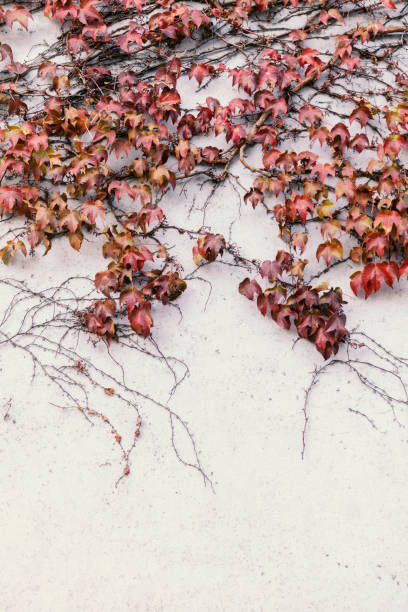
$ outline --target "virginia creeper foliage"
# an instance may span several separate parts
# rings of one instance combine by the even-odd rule
[[[217,186],[231,180],[247,206],[265,208],[266,219],[272,218],[283,242],[282,249],[265,261],[246,256],[214,228],[178,229],[178,236],[193,240],[192,257],[197,267],[225,256],[252,273],[240,282],[239,291],[285,330],[294,325],[299,336],[310,341],[328,359],[348,337],[342,289],[312,282],[334,266],[347,261],[356,265],[349,282],[353,293],[368,298],[385,284],[392,288],[408,270],[408,178],[407,174],[408,66],[403,54],[408,28],[408,4],[392,0],[210,0],[202,2],[130,0],[41,0],[0,6],[0,25],[4,33],[0,47],[0,211],[8,221],[22,216],[24,226],[6,237],[0,253],[4,263],[40,248],[47,254],[56,239],[65,236],[74,250],[79,251],[86,231],[105,235],[103,253],[108,265],[95,275],[95,286],[103,296],[81,314],[83,327],[110,343],[124,315],[135,333],[147,338],[162,306],[178,298],[187,288],[180,264],[169,252],[166,195],[187,179],[200,175]],[[17,62],[6,33],[14,28],[33,29],[39,12],[61,24],[61,37],[33,61]],[[181,98],[187,82],[194,82],[202,100],[193,108],[185,108]],[[227,79],[234,94],[226,104],[208,94]],[[316,275],[307,271],[312,258],[321,265]]]

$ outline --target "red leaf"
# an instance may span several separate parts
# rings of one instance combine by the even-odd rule
[[[322,256],[327,266],[331,264],[333,256],[338,259],[342,259],[343,255],[343,248],[341,243],[336,239],[320,244],[317,249],[316,254],[318,262]]]
[[[276,100],[271,104],[269,105],[268,109],[272,110],[272,116],[274,120],[281,111],[283,113],[282,114],[286,115],[288,108],[286,102],[284,98],[281,98]]]
[[[106,222],[105,221],[105,210],[104,203],[100,200],[92,201],[94,200],[88,200],[83,204],[82,209],[82,215],[90,224],[94,225],[99,216],[102,223]]]
[[[365,248],[369,250],[373,250],[379,257],[383,257],[385,249],[389,250],[389,241],[387,236],[378,232],[371,232],[366,235],[364,240],[364,244]]]
[[[104,321],[109,317],[114,316],[116,309],[115,303],[113,299],[109,299],[105,300],[99,300],[93,303],[92,309],[96,317],[97,317]]]
[[[16,21],[21,25],[27,30],[28,28],[28,19],[33,19],[32,15],[23,7],[16,6],[12,9],[6,10],[5,15],[5,20],[7,25],[11,29],[13,25]]]
[[[308,211],[312,217],[314,212],[314,207],[312,199],[307,196],[303,195],[296,195],[294,200],[289,200],[294,219],[297,213],[298,214],[303,224],[305,224]]]
[[[278,304],[284,300],[286,296],[286,292],[284,288],[280,285],[269,288],[265,292],[258,295],[257,302],[257,307],[263,316],[265,316],[269,310],[273,312],[278,310]]]
[[[241,140],[245,139],[247,135],[245,130],[243,126],[241,125],[234,125],[232,129],[227,140],[232,140],[235,146],[239,146],[238,145],[241,141]]]
[[[147,248],[142,246],[140,249],[134,248],[131,247],[122,257],[121,260],[124,265],[129,265],[134,271],[141,270],[147,260],[153,261],[153,257],[151,253]]]
[[[115,180],[110,183],[108,188],[108,192],[114,191],[116,197],[118,201],[125,195],[130,195],[128,196],[135,200],[135,195],[130,186],[126,181],[121,181]]]
[[[263,155],[263,164],[265,168],[269,170],[270,169],[272,165],[276,165],[277,160],[281,157],[282,154],[280,150],[272,149],[268,151]]]
[[[48,76],[52,77],[53,79],[56,75],[56,70],[57,66],[54,62],[50,61],[45,61],[39,66],[38,71],[38,75],[43,79],[44,79]]]
[[[359,289],[363,290],[362,280],[362,272],[360,271],[355,271],[350,277],[350,286],[355,295],[357,295]]]
[[[301,107],[299,111],[298,117],[299,121],[303,123],[306,119],[312,126],[316,120],[320,120],[323,115],[320,109],[310,105],[306,104]]]
[[[110,297],[111,291],[116,291],[118,287],[118,280],[115,274],[110,270],[105,270],[107,271],[100,272],[95,275],[95,285],[98,290],[102,293],[108,297]]]
[[[276,278],[282,274],[282,265],[276,261],[265,260],[262,264],[260,268],[260,273],[262,277],[267,277],[269,281],[274,282]]]
[[[315,129],[313,128],[309,128],[310,140],[314,141],[317,140],[319,141],[321,146],[327,141],[329,135],[329,131],[325,126],[321,126]]]
[[[290,306],[284,304],[278,306],[278,310],[272,310],[271,316],[277,324],[284,329],[290,329],[291,323],[291,317],[297,320],[298,316],[296,312],[292,310]]]
[[[187,283],[179,276],[178,272],[169,272],[147,283],[143,290],[146,295],[153,295],[165,305],[179,297],[187,287]]]
[[[150,330],[153,325],[153,319],[150,313],[151,306],[150,302],[145,302],[144,304],[139,306],[135,308],[130,312],[128,314],[129,321],[132,328],[138,335],[142,335],[145,339],[150,333]]]
[[[349,201],[353,200],[356,192],[356,188],[355,184],[351,181],[341,181],[341,180],[336,183],[335,189],[336,199],[340,199],[344,194],[348,199]]]
[[[223,249],[224,249],[226,245],[224,237],[220,234],[214,234],[211,233],[200,236],[197,241],[199,254],[208,261],[214,261],[218,255],[223,253]]]
[[[120,303],[121,307],[123,304],[126,306],[128,313],[132,312],[136,306],[145,302],[145,297],[141,291],[133,287],[127,287],[120,295]]]
[[[203,79],[211,73],[212,66],[201,63],[197,64],[193,64],[188,74],[189,79],[195,78],[200,86],[203,80]]]
[[[345,315],[342,313],[340,314],[334,313],[326,323],[325,330],[326,334],[333,334],[337,339],[341,339],[347,335],[348,333],[347,329],[344,326],[346,319]]]
[[[365,134],[361,133],[362,134],[357,134],[352,140],[350,144],[351,148],[355,149],[360,153],[364,150],[368,148],[370,143],[369,142],[367,137]]]
[[[329,163],[325,163],[324,165],[319,163],[316,163],[313,168],[312,172],[311,173],[311,177],[312,177],[316,174],[320,175],[319,176],[319,180],[324,184],[328,175],[335,176],[335,170],[333,166]]]
[[[59,225],[61,228],[66,226],[70,232],[76,232],[80,223],[80,216],[78,212],[74,210],[66,210],[64,215],[59,219]],[[42,230],[44,228],[40,226],[39,226]],[[38,219],[36,224],[38,225]]]
[[[38,229],[44,229],[49,225],[52,229],[54,226],[56,221],[55,216],[48,208],[42,206],[37,209],[36,218],[36,224]]]
[[[365,266],[362,272],[357,272],[352,275],[350,284],[353,291],[357,296],[358,289],[363,289],[365,293],[366,300],[372,292],[378,292],[383,281],[391,287],[393,287],[393,283],[400,277],[398,266],[394,260],[390,262],[370,263]]]
[[[391,232],[394,225],[398,232],[401,226],[402,219],[400,214],[396,211],[385,210],[376,215],[374,222],[374,228],[381,226],[384,230],[387,236]]]
[[[258,295],[262,293],[262,290],[259,284],[254,280],[250,280],[249,278],[245,278],[239,285],[239,292],[250,300],[252,301],[255,295]]]
[[[245,194],[244,199],[245,204],[249,201],[252,205],[253,209],[255,209],[259,202],[263,202],[264,200],[264,194],[260,191],[257,189],[251,188],[251,190]]]
[[[355,120],[358,119],[363,128],[367,123],[367,121],[373,117],[370,107],[364,104],[362,104],[356,109],[351,113],[349,120],[350,124]]]
[[[20,191],[17,187],[5,186],[0,186],[0,212],[3,213],[3,208],[10,213],[13,209],[16,204],[21,204],[23,199]]]
[[[332,140],[334,141],[338,138],[342,144],[349,142],[350,138],[350,134],[346,126],[342,123],[337,123],[332,129],[330,133]]]

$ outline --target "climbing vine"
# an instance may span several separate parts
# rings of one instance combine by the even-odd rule
[[[223,260],[247,270],[237,289],[283,329],[295,328],[299,337],[311,341],[326,360],[338,351],[340,344],[351,342],[342,287],[331,286],[330,271],[346,262],[355,266],[348,283],[356,296],[368,298],[385,284],[392,288],[408,271],[408,177],[407,173],[408,65],[405,48],[408,29],[408,4],[392,0],[210,0],[202,2],[169,0],[29,0],[17,3],[4,1],[0,9],[0,212],[7,225],[0,251],[4,264],[37,251],[47,254],[57,240],[67,238],[72,248],[79,252],[86,233],[104,237],[103,254],[108,264],[94,276],[94,286],[101,296],[71,312],[77,328],[111,344],[127,331],[148,338],[161,307],[173,302],[186,290],[195,270],[187,272],[171,250],[169,236],[191,241],[191,265],[198,267]],[[186,182],[192,190],[199,180],[211,185],[210,200],[222,185],[229,182],[245,206],[264,209],[266,222],[275,228],[283,247],[263,262],[212,228],[171,224],[171,192]],[[60,24],[60,35],[33,58],[19,63],[6,34],[15,29],[34,30],[40,14]],[[191,106],[184,92],[193,86],[199,101]]]
[[[158,312],[157,303],[168,304],[188,288],[179,264],[166,247],[166,193],[188,177],[203,175],[216,186],[228,179],[236,182],[247,205],[264,207],[266,214],[274,219],[285,246],[273,259],[261,262],[255,258],[244,261],[259,277],[241,281],[239,292],[257,303],[258,310],[286,329],[294,325],[300,337],[310,340],[327,359],[348,336],[341,288],[313,287],[305,272],[309,261],[302,256],[307,247],[310,225],[318,226],[322,238],[312,255],[328,269],[349,259],[357,264],[349,282],[356,296],[361,290],[367,298],[385,283],[392,287],[408,270],[408,248],[405,156],[408,84],[404,48],[408,8],[402,1],[256,0],[192,2],[128,0],[41,0],[0,7],[0,24],[28,29],[39,11],[61,23],[61,36],[33,61],[24,64],[14,60],[12,48],[4,41],[0,46],[1,69],[0,90],[2,121],[0,132],[0,208],[7,218],[22,216],[25,224],[0,250],[3,263],[41,247],[47,254],[57,237],[65,234],[73,249],[80,250],[85,231],[104,234],[103,254],[109,264],[95,276],[95,286],[106,298],[92,302],[82,319],[85,328],[109,342],[115,337],[121,314],[126,315],[134,332],[147,338]],[[195,239],[193,255],[196,266],[228,253],[238,263],[244,262],[237,249],[222,236],[197,228],[195,232],[179,227],[178,231]],[[194,109],[182,108],[181,96],[186,77],[195,81],[204,98]],[[203,92],[227,77],[237,94],[226,105]],[[252,185],[241,185],[240,166],[253,175]],[[214,146],[218,135],[224,136],[225,146]],[[261,276],[269,285],[260,287]]]

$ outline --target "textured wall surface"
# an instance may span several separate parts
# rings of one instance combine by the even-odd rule
[[[116,445],[103,427],[91,427],[76,410],[64,411],[49,404],[60,401],[40,378],[30,386],[31,367],[21,355],[7,347],[1,347],[2,407],[0,446],[2,494],[0,504],[1,610],[14,611],[237,610],[402,612],[408,608],[407,547],[407,435],[384,402],[365,390],[341,365],[323,375],[310,397],[310,421],[306,436],[306,453],[301,461],[302,404],[314,365],[322,364],[319,355],[304,342],[292,347],[289,335],[255,313],[248,302],[236,295],[236,278],[218,278],[214,268],[214,290],[206,311],[202,312],[204,290],[197,284],[183,300],[184,320],[179,324],[177,313],[162,319],[155,333],[164,352],[184,358],[191,372],[170,403],[188,422],[215,488],[205,487],[199,475],[179,463],[170,445],[168,416],[152,406],[142,406],[145,419],[141,437],[132,458],[132,473],[115,488],[115,482],[122,469]],[[381,339],[397,351],[404,349],[401,288],[393,300],[395,310],[384,317],[385,296],[370,303],[370,320],[361,323],[374,334],[381,320]],[[170,383],[162,367],[142,360],[134,369],[132,360],[126,366],[144,385],[165,397],[159,381]],[[128,410],[117,407],[112,416],[131,432]],[[365,418],[350,412],[348,408],[363,410],[376,422],[375,430]],[[101,398],[101,408],[108,411],[110,398]],[[400,421],[404,420],[406,406],[401,407]],[[13,398],[6,418],[8,398]],[[103,346],[92,350],[103,353]]]
[[[205,486],[199,474],[179,462],[171,446],[168,414],[148,402],[140,402],[143,419],[142,435],[131,458],[131,474],[114,487],[123,468],[115,441],[102,425],[91,426],[77,410],[56,408],[65,403],[39,374],[31,385],[31,365],[22,352],[0,344],[1,385],[0,390],[0,611],[8,612],[242,611],[259,610],[282,612],[403,612],[408,610],[408,465],[407,404],[399,403],[397,415],[381,398],[366,390],[348,368],[338,364],[323,374],[311,392],[305,454],[302,461],[303,402],[314,368],[322,366],[322,358],[304,341],[293,346],[294,336],[261,317],[252,304],[237,294],[237,286],[245,271],[215,264],[201,273],[214,287],[206,308],[208,285],[193,281],[179,302],[184,316],[169,307],[157,320],[153,334],[163,353],[183,360],[191,371],[168,404],[188,423],[213,488]],[[393,351],[407,356],[405,310],[407,287],[403,281],[395,292],[386,288],[366,303],[349,296],[347,310],[350,329],[357,325]],[[269,258],[278,246],[277,231],[259,210],[242,209],[239,218],[233,192],[220,190],[208,209],[206,222],[227,235],[233,220],[232,238],[253,256]],[[83,257],[62,243],[47,256],[18,261],[2,273],[24,279],[33,287],[48,287],[81,270]],[[131,354],[114,355],[123,360],[130,384],[165,402],[173,381],[164,363]],[[134,414],[104,394],[97,401],[131,440]],[[90,242],[83,245],[90,275],[103,267],[100,248]],[[182,219],[192,202],[179,193],[174,199],[173,219]],[[103,345],[84,347],[95,362],[110,363]],[[182,432],[176,430],[176,446],[188,462],[192,451]],[[191,227],[200,226],[203,216],[199,200],[190,211]],[[396,382],[375,374],[376,380],[392,389]],[[359,357],[370,359],[370,352],[361,348]],[[5,290],[1,297],[4,306],[9,296]],[[53,35],[43,27],[41,38]],[[189,268],[194,268],[188,243]]]

